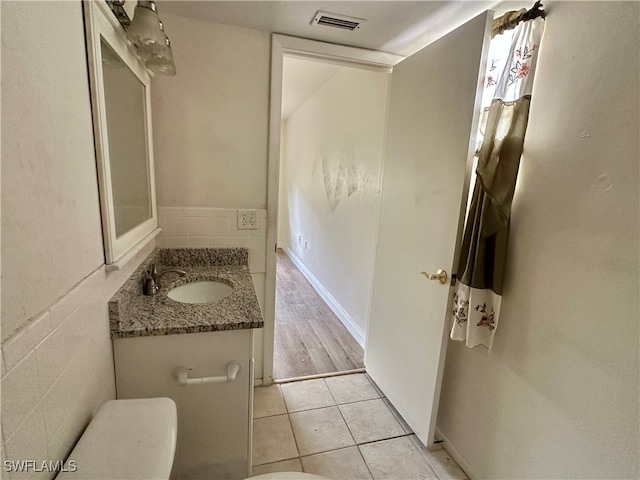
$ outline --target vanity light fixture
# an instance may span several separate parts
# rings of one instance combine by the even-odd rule
[[[169,38],[165,37],[167,47],[158,53],[153,53],[146,59],[146,65],[152,72],[171,76],[176,75],[176,69],[173,57]]]
[[[160,20],[157,11],[157,4],[153,1],[139,1],[135,9],[134,17],[127,31],[129,38],[136,47],[141,58],[145,61],[147,68],[156,73],[168,75],[176,75],[176,69],[172,53],[170,42],[164,31],[164,26]]]

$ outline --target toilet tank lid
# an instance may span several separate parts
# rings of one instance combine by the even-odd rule
[[[169,479],[175,453],[177,430],[177,414],[175,402],[167,397],[146,399],[116,400],[109,401],[102,405],[69,456],[64,469],[56,479],[77,479],[82,478],[131,480],[150,479]],[[76,470],[72,472],[71,462],[75,462]]]

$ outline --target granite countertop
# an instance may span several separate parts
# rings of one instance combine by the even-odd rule
[[[262,328],[264,324],[248,265],[248,250],[244,248],[185,248],[181,249],[155,249],[142,263],[109,302],[111,336],[119,338],[257,328]],[[219,301],[200,304],[190,304],[174,301],[167,296],[167,292],[176,286],[199,280],[218,280],[233,287],[232,293]],[[161,278],[161,289],[157,295],[147,296],[142,294],[142,281],[148,266],[155,261],[159,271],[168,268],[176,268],[186,271],[186,278],[169,272]]]

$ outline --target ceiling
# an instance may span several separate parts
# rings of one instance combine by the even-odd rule
[[[496,5],[500,0],[414,1],[326,1],[304,0],[274,1],[164,0],[157,0],[160,16],[165,12],[201,20],[345,45],[409,56],[483,11]],[[287,58],[284,65],[282,117],[285,119],[337,73],[340,68],[326,63]],[[318,11],[354,17],[366,20],[357,31],[311,25],[312,20]]]
[[[416,1],[311,1],[303,0],[275,1],[220,1],[158,0],[159,14],[166,12],[197,19],[328,42],[393,53],[403,56],[408,56],[463,23],[496,4],[498,0]],[[310,25],[317,11],[321,11],[350,16],[367,20],[354,32],[335,28]]]

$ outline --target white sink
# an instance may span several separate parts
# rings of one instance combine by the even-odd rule
[[[218,301],[229,295],[234,289],[227,284],[217,281],[206,280],[188,283],[174,288],[167,293],[168,297],[178,302],[194,304],[203,303],[208,303]]]

